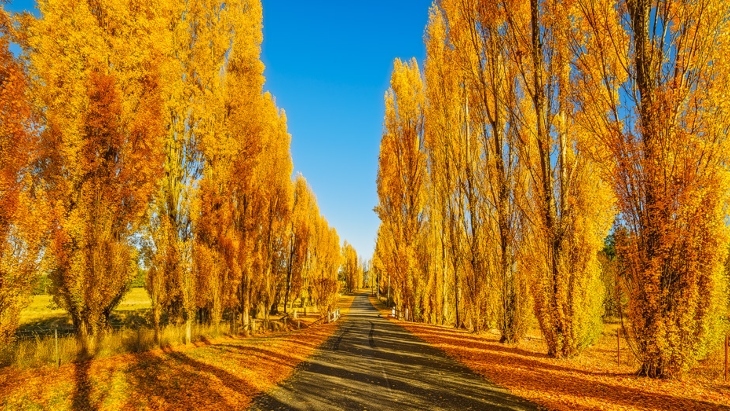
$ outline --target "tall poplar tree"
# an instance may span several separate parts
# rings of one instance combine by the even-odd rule
[[[582,130],[576,126],[571,98],[577,91],[571,80],[571,33],[574,27],[576,10],[572,3],[556,0],[530,0],[530,2],[517,2],[505,8],[510,24],[511,45],[515,48],[513,56],[522,67],[520,79],[525,91],[525,98],[515,104],[520,120],[528,126],[520,133],[521,155],[530,175],[525,205],[529,226],[523,267],[532,274],[535,313],[551,356],[566,357],[575,355],[592,342],[601,332],[602,287],[597,256],[613,220],[612,198],[607,186],[596,174],[596,165],[588,155],[590,144]]]
[[[381,143],[377,183],[379,202],[376,211],[387,229],[391,230],[395,245],[392,250],[397,256],[397,264],[392,274],[399,287],[395,302],[402,308],[410,308],[412,312],[419,312],[415,297],[423,285],[416,281],[417,273],[416,247],[420,237],[424,218],[425,195],[423,191],[426,181],[426,158],[423,152],[423,113],[424,99],[422,78],[415,58],[406,64],[396,58],[391,79],[391,88],[385,95],[385,129]]]
[[[457,193],[458,174],[455,145],[457,144],[464,107],[461,103],[462,90],[459,76],[455,74],[457,70],[455,52],[448,42],[447,33],[447,23],[440,7],[432,5],[426,33],[426,58],[424,71],[426,102],[424,110],[424,145],[427,155],[429,184],[428,203],[428,226],[429,234],[432,238],[432,251],[435,247],[438,251],[432,255],[432,272],[434,270],[436,318],[439,323],[454,322],[458,323],[458,278],[460,266],[456,259],[459,255],[458,240],[453,234],[456,222],[455,197]]]
[[[29,299],[32,287],[37,276],[38,264],[48,225],[44,216],[47,209],[42,187],[36,183],[32,170],[38,159],[39,143],[37,133],[33,131],[32,105],[29,96],[29,83],[21,63],[9,50],[9,38],[12,34],[10,17],[0,5],[0,345],[9,342],[14,336],[14,332],[18,325],[20,311]]]
[[[707,352],[708,343],[717,338],[720,317],[724,315],[722,267],[727,250],[727,217],[730,114],[726,92],[730,83],[730,73],[727,56],[730,49],[730,2],[722,0],[688,2],[665,0],[647,1],[616,1],[578,2],[582,26],[585,30],[586,46],[577,56],[580,72],[579,85],[587,91],[581,95],[582,123],[598,144],[618,201],[621,231],[616,236],[616,249],[619,266],[629,298],[627,330],[640,361],[640,373],[652,377],[672,377],[685,371]]]
[[[148,8],[131,6],[125,1],[105,3],[48,0],[39,2],[40,18],[24,20],[24,43],[29,60],[35,102],[43,114],[42,142],[44,159],[41,175],[51,201],[52,239],[47,251],[53,260],[51,273],[56,301],[70,313],[81,340],[106,326],[112,309],[118,304],[136,272],[135,258],[136,250],[131,243],[131,237],[142,220],[155,187],[154,178],[160,171],[161,103],[160,78],[155,68],[153,36],[131,35],[148,30]]]
[[[453,45],[457,70],[450,75],[461,79],[465,94],[463,100],[470,113],[466,121],[472,125],[469,131],[477,137],[474,142],[478,145],[479,160],[473,165],[477,191],[478,212],[483,218],[475,220],[488,234],[483,234],[484,254],[474,261],[483,261],[475,275],[489,287],[490,300],[498,307],[487,308],[502,334],[502,342],[516,342],[526,330],[528,303],[525,275],[518,270],[518,257],[523,219],[518,200],[523,186],[524,172],[518,153],[518,134],[522,126],[513,109],[518,99],[517,79],[518,67],[510,57],[513,50],[509,47],[508,22],[504,2],[442,1],[442,6],[449,24],[448,44]]]

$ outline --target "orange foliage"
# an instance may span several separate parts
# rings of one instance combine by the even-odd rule
[[[579,53],[580,86],[586,90],[579,100],[585,111],[582,123],[594,139],[598,155],[605,163],[605,173],[613,184],[621,214],[620,227],[615,236],[620,275],[629,297],[627,330],[641,363],[640,373],[653,377],[671,377],[685,372],[708,352],[708,344],[719,339],[722,329],[721,318],[728,316],[724,294],[728,285],[722,274],[728,243],[727,213],[729,178],[728,169],[730,114],[726,93],[730,80],[727,54],[730,49],[730,2],[724,0],[687,2],[666,0],[659,2],[606,2],[578,2],[586,43],[585,52]]]
[[[18,323],[18,315],[25,303],[37,274],[37,262],[47,227],[42,216],[46,206],[44,202],[42,188],[35,185],[31,171],[38,154],[38,136],[31,128],[31,105],[27,94],[28,82],[20,62],[9,51],[9,16],[0,6],[0,345],[12,339]]]
[[[61,0],[40,3],[41,18],[24,21],[30,72],[34,81],[33,93],[38,110],[43,113],[41,184],[46,185],[52,208],[49,213],[52,221],[51,243],[47,250],[57,303],[69,311],[80,335],[92,334],[105,326],[111,311],[121,299],[129,282],[136,273],[134,258],[136,251],[130,241],[142,220],[155,187],[154,177],[161,172],[161,104],[159,78],[150,65],[151,56],[136,57],[120,40],[145,12],[128,10],[129,15],[112,13],[108,9],[84,4],[69,11]]]
[[[88,1],[48,0],[39,2],[39,15],[21,14],[14,37],[21,43],[31,80],[28,94],[22,68],[7,50],[7,31],[15,30],[4,10],[0,16],[2,31],[2,124],[0,210],[0,323],[5,337],[32,282],[47,220],[52,226],[46,256],[56,302],[69,311],[80,337],[101,330],[133,279],[143,272],[152,302],[152,322],[158,336],[162,320],[186,324],[188,341],[193,321],[220,323],[224,315],[238,319],[247,330],[252,312],[267,316],[305,287],[312,303],[334,304],[341,258],[339,238],[320,214],[313,194],[303,179],[295,185],[291,180],[292,163],[286,117],[270,93],[265,93],[261,53],[263,9],[260,0],[195,0],[187,2],[156,0],[142,4],[133,0]],[[40,126],[31,125],[29,97],[33,99]],[[28,171],[36,155],[40,158],[32,176]],[[38,154],[32,130],[40,130]],[[40,220],[31,227],[24,224],[32,218]],[[8,139],[18,140],[12,148]]]

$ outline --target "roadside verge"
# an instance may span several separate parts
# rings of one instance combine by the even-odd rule
[[[337,323],[313,326],[296,331],[288,331],[247,338],[226,338],[213,341],[208,344],[122,355],[78,363],[64,364],[60,368],[48,367],[21,370],[12,367],[0,368],[0,409],[52,409],[56,410],[79,409],[115,410],[120,409],[202,409],[229,410],[246,408],[254,396],[270,389],[290,376],[299,364],[306,359],[336,331]],[[354,297],[345,295],[337,302],[340,307],[349,308]]]

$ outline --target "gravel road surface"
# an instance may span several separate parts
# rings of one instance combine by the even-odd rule
[[[337,332],[321,346],[311,358],[301,364],[291,377],[269,392],[256,398],[251,410],[430,410],[443,409],[466,410],[538,410],[537,406],[494,385],[466,367],[449,358],[441,351],[423,341],[397,324],[379,316],[378,312],[370,303],[365,293],[355,297],[348,315],[342,317]]]

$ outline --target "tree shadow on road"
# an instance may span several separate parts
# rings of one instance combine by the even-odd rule
[[[301,365],[296,375],[280,384],[276,389],[260,395],[254,400],[252,410],[291,409],[323,410],[334,409],[441,409],[480,410],[484,409],[535,410],[534,405],[488,382],[476,373],[448,358],[445,354],[396,324],[377,317],[365,298],[354,302],[352,315],[340,325],[338,332],[321,345],[319,352]]]

